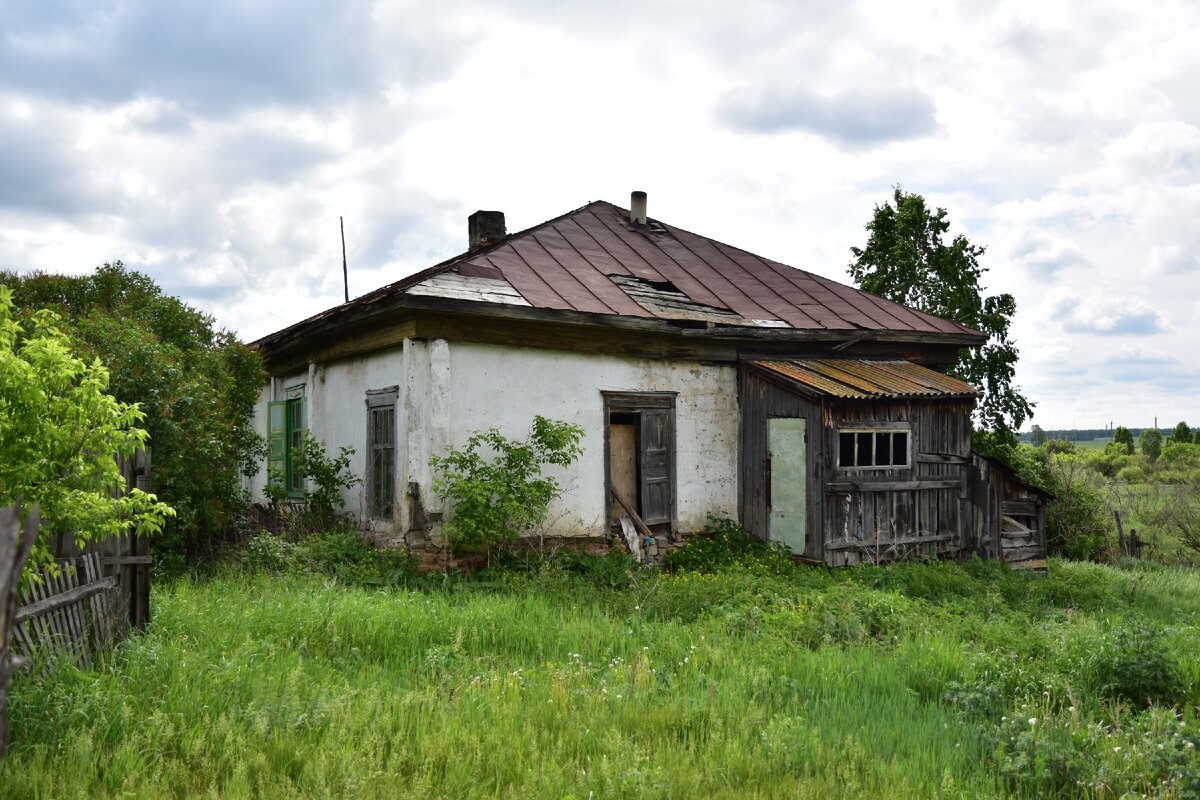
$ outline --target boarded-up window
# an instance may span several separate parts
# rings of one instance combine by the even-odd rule
[[[367,430],[367,502],[369,516],[379,519],[390,519],[393,514],[395,498],[396,403],[399,388],[394,386],[385,389],[368,391],[367,396],[368,425]]]
[[[674,521],[675,441],[674,429],[675,411],[675,395],[671,393],[605,393],[609,460],[607,492],[619,494],[626,504],[633,508],[647,525],[672,526]],[[612,513],[614,519],[624,515],[621,504],[614,501]]]
[[[890,469],[907,467],[909,463],[908,451],[909,432],[905,430],[841,430],[839,434],[839,467],[859,469]]]

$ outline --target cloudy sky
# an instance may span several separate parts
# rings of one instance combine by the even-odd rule
[[[648,191],[650,216],[843,281],[851,247],[865,243],[864,224],[897,184],[948,210],[955,229],[986,248],[987,289],[1016,294],[1020,385],[1038,405],[1035,422],[1047,428],[1200,421],[1200,4],[1192,2],[701,2],[521,0],[506,2],[195,0],[5,0],[0,6],[0,267],[78,273],[120,258],[250,341],[342,300],[338,215],[345,219],[352,296],[465,250],[466,215],[481,207],[506,211],[510,231],[525,228],[599,198],[626,206],[631,189]]]

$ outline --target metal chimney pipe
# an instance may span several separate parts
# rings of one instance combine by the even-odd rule
[[[645,226],[648,220],[647,211],[647,193],[644,191],[634,191],[631,193],[630,216],[630,220],[633,225]]]

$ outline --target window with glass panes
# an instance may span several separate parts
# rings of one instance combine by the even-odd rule
[[[285,388],[285,400],[268,403],[268,480],[277,485],[282,485],[289,496],[299,497],[304,495],[304,477],[297,464],[301,450],[305,425],[305,407],[304,384]]]
[[[368,513],[371,517],[381,519],[392,518],[395,499],[396,403],[398,396],[398,387],[390,387],[385,389],[368,391],[367,396],[367,496]]]

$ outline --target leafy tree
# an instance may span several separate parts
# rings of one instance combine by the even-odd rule
[[[1168,438],[1168,443],[1193,443],[1193,438],[1192,431],[1185,421],[1180,421],[1174,428]]]
[[[434,492],[454,505],[445,527],[454,542],[491,549],[495,545],[511,540],[544,521],[551,501],[560,495],[561,487],[554,477],[541,475],[545,465],[568,466],[580,456],[583,430],[580,426],[535,416],[530,435],[523,441],[509,440],[496,427],[472,433],[462,449],[451,449],[443,456],[433,456],[430,461],[435,471]]]
[[[1163,439],[1161,432],[1154,428],[1143,430],[1140,439],[1140,446],[1142,453],[1152,462],[1157,460],[1162,451]]]
[[[1034,424],[1031,430],[1031,443],[1036,447],[1041,447],[1047,442],[1047,435],[1045,431],[1041,426]]]
[[[960,233],[947,244],[944,240],[950,225],[945,208],[931,211],[921,195],[895,188],[893,202],[877,206],[867,229],[869,234],[865,248],[851,248],[854,257],[848,269],[860,289],[981,331],[988,339],[980,349],[962,349],[952,373],[980,389],[983,394],[975,413],[978,447],[1009,461],[1017,448],[1017,431],[1033,412],[1033,404],[1023,396],[1014,382],[1018,350],[1009,337],[1009,327],[1017,306],[1012,294],[984,295],[981,279],[986,269],[978,264],[986,249],[972,244]]]
[[[1074,443],[1061,438],[1054,438],[1047,440],[1043,448],[1047,454],[1072,454],[1076,452],[1076,447]]]
[[[0,273],[0,280],[13,286],[14,301],[31,320],[42,307],[57,311],[76,348],[89,359],[97,358],[109,369],[109,390],[120,402],[140,404],[153,453],[153,485],[158,496],[175,508],[178,514],[155,543],[160,560],[179,567],[187,552],[227,526],[232,516],[246,505],[238,477],[258,469],[262,444],[253,427],[253,408],[262,379],[260,358],[230,333],[215,328],[213,318],[162,292],[152,279],[116,263],[102,265],[89,275],[71,276],[37,273],[21,276]]]
[[[1118,426],[1113,433],[1113,439],[1112,443],[1120,446],[1127,455],[1132,455],[1134,452],[1134,438],[1131,431],[1127,428],[1123,426]]]
[[[75,353],[70,339],[58,328],[59,318],[50,311],[40,311],[22,322],[14,314],[11,290],[0,284],[0,507],[20,503],[27,509],[39,503],[43,530],[71,532],[80,542],[105,538],[124,530],[131,522],[140,533],[156,533],[174,512],[153,495],[136,489],[127,491],[114,456],[131,454],[146,441],[147,432],[137,426],[145,416],[135,404],[122,403],[107,393],[110,373],[96,360],[86,361]],[[36,543],[28,570],[51,561],[44,541]]]

